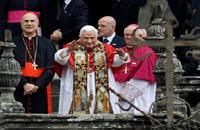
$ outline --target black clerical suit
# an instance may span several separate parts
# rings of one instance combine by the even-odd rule
[[[14,95],[16,100],[22,103],[24,108],[25,108],[26,113],[50,113],[51,111],[51,106],[47,106],[50,105],[47,103],[51,103],[51,94],[46,94],[50,91],[47,92],[47,85],[49,84],[53,77],[55,72],[54,67],[54,58],[55,48],[53,43],[49,40],[43,37],[38,37],[33,38],[33,41],[31,49],[27,48],[28,45],[27,38],[23,36],[24,37],[21,36],[17,37],[13,40],[16,45],[16,47],[14,50],[15,59],[19,62],[22,69],[22,73],[21,80],[19,84],[16,88]],[[29,62],[33,63],[32,59],[33,60],[34,60],[38,66],[36,70],[43,69],[43,71],[39,77],[37,78],[29,76],[24,76],[23,71],[27,66],[25,66],[27,62]],[[38,86],[38,89],[36,93],[24,95],[24,90],[23,86],[27,83],[31,83],[37,86]],[[36,55],[36,58],[31,59],[28,53],[33,54],[31,55]],[[33,72],[29,72],[30,75]],[[36,47],[37,49],[37,54],[36,51]]]

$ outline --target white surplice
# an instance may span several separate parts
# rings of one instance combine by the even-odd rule
[[[130,102],[133,104],[138,108],[144,112],[147,113],[151,113],[152,110],[151,109],[152,107],[151,106],[154,101],[155,101],[156,93],[156,83],[154,83],[150,84],[148,81],[132,78],[132,79],[126,82],[127,83],[122,83],[116,82],[116,83],[118,87],[119,92],[124,88],[122,87],[126,87],[127,84],[133,84],[135,88],[142,92],[142,94],[137,97],[132,101]],[[143,114],[132,107],[129,111],[120,110],[120,113],[134,113],[134,115],[141,115]],[[121,101],[119,102],[122,107],[126,109],[129,108],[130,105],[127,103],[123,101]]]

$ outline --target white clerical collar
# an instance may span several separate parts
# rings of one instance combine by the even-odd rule
[[[105,37],[102,39],[107,39],[109,42],[110,44],[111,42],[115,36],[116,33],[114,32],[111,36],[106,38]]]
[[[67,6],[71,1],[72,0],[70,0],[66,0],[64,1]]]

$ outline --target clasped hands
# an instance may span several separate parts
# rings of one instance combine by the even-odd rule
[[[35,85],[30,83],[26,83],[24,86],[24,95],[32,94],[36,92],[37,92],[38,88],[39,87]]]

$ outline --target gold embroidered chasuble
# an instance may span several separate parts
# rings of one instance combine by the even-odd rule
[[[89,109],[91,105],[92,100],[95,100],[95,106],[94,113],[112,113],[111,104],[110,105],[108,86],[109,88],[108,79],[108,67],[106,57],[106,53],[105,48],[103,44],[99,42],[97,42],[92,51],[93,52],[87,52],[84,47],[85,46],[78,45],[74,51],[73,50],[74,60],[74,73],[73,94],[73,99],[70,111],[70,113],[82,113],[89,114]],[[87,74],[91,73],[94,72],[95,78],[95,92],[91,90],[92,86],[87,86]],[[94,92],[96,96],[94,98]]]

